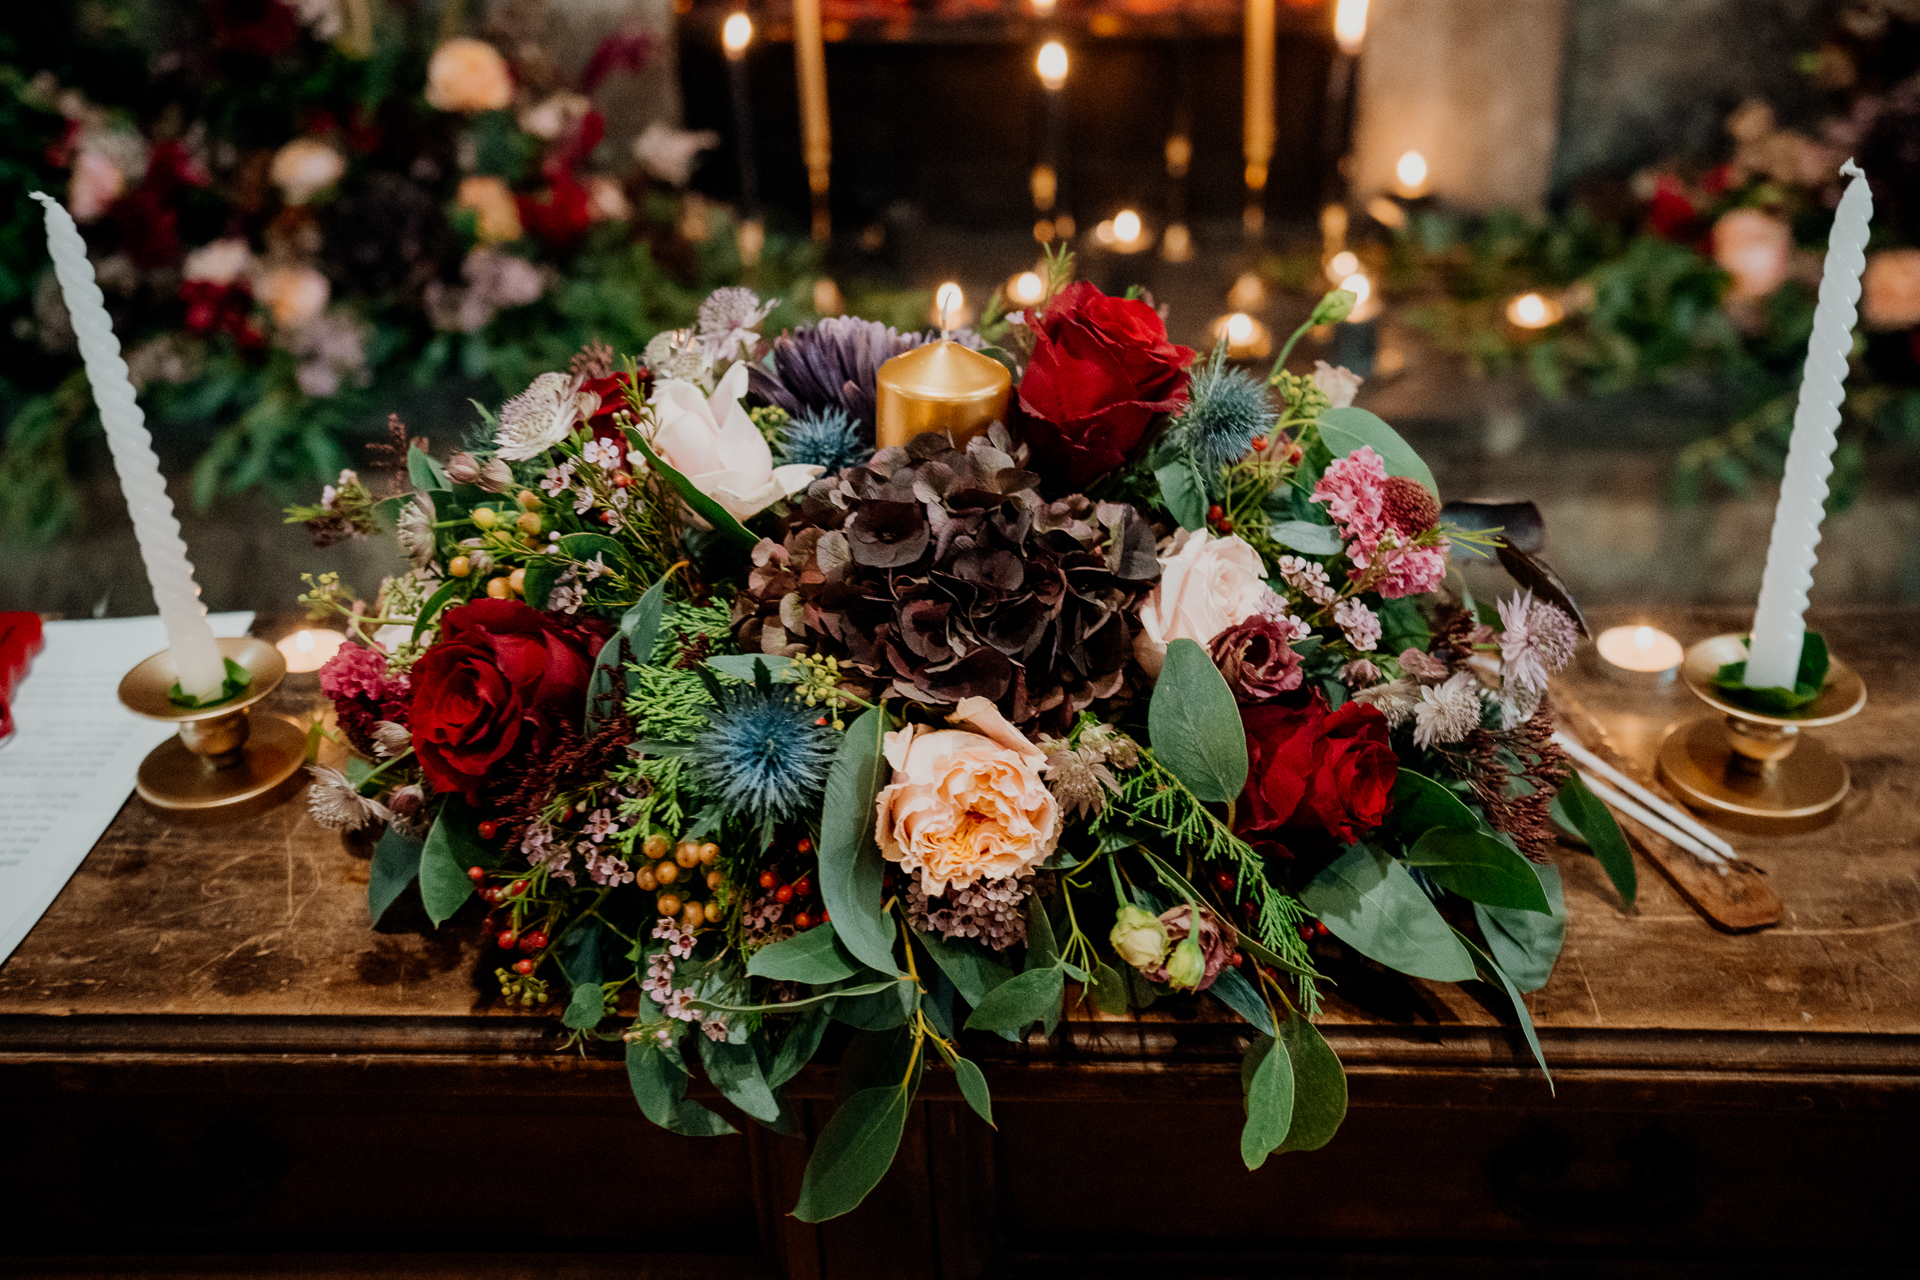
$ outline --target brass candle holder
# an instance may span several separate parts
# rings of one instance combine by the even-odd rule
[[[275,693],[286,673],[285,660],[273,645],[251,637],[218,639],[221,654],[249,672],[252,680],[240,695],[210,707],[186,708],[173,703],[167,695],[178,679],[170,650],[141,661],[121,681],[118,693],[123,704],[140,716],[178,725],[177,734],[149,753],[137,770],[136,791],[145,802],[168,816],[187,820],[224,821],[257,813],[281,801],[299,786],[306,753],[306,734],[291,721],[276,715],[250,716],[251,709]]]
[[[1685,686],[1718,714],[1685,721],[1670,729],[1658,755],[1661,775],[1688,803],[1702,809],[1743,818],[1795,820],[1813,817],[1835,807],[1850,789],[1850,773],[1844,760],[1801,730],[1836,724],[1857,714],[1866,703],[1866,688],[1857,673],[1837,659],[1831,659],[1822,692],[1813,703],[1789,715],[1769,715],[1728,700],[1710,683],[1724,664],[1745,661],[1748,649],[1740,636],[1728,634],[1702,641],[1688,650],[1678,672]]]

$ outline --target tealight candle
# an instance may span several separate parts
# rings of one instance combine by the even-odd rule
[[[1409,150],[1400,157],[1395,166],[1396,192],[1404,199],[1417,199],[1427,195],[1429,170],[1428,162],[1419,150]]]
[[[334,657],[345,642],[345,637],[339,632],[327,629],[302,629],[278,641],[276,647],[285,659],[287,672],[291,674],[317,672],[319,668]]]
[[[945,432],[957,448],[1006,417],[1012,377],[1005,365],[958,343],[944,339],[928,343],[885,361],[877,371],[876,438],[877,447],[903,446],[918,434],[930,431]]]
[[[1651,626],[1638,625],[1613,627],[1602,632],[1596,639],[1596,648],[1604,660],[1620,671],[1637,675],[1670,678],[1683,659],[1683,649],[1676,638]]]

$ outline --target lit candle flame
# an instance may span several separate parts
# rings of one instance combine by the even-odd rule
[[[1326,273],[1330,280],[1339,282],[1360,271],[1360,263],[1357,255],[1350,251],[1343,250],[1337,253],[1327,262]]]
[[[1043,86],[1050,91],[1062,88],[1068,73],[1068,55],[1063,43],[1051,39],[1040,48],[1036,61],[1037,70]]]
[[[1528,292],[1512,299],[1505,310],[1509,321],[1518,327],[1528,329],[1542,329],[1559,322],[1563,315],[1561,306],[1536,292]]]
[[[1647,650],[1653,647],[1655,636],[1654,630],[1648,626],[1642,625],[1637,628],[1634,634],[1633,641],[1636,648],[1642,650]]]
[[[1024,306],[1035,305],[1041,301],[1045,292],[1045,283],[1036,272],[1027,271],[1019,274],[1011,281],[1008,291],[1011,301]]]
[[[723,48],[730,57],[739,57],[750,43],[753,33],[753,25],[749,16],[743,12],[735,12],[726,19],[722,31]]]
[[[1142,223],[1140,217],[1135,211],[1128,209],[1117,214],[1113,221],[1113,228],[1117,240],[1123,243],[1134,241],[1140,237],[1142,230]]]
[[[1361,313],[1371,294],[1372,287],[1369,278],[1363,273],[1355,272],[1341,280],[1339,287],[1354,294],[1356,299],[1348,318],[1352,321]]]
[[[1334,35],[1341,52],[1349,56],[1355,56],[1361,51],[1367,28],[1369,0],[1337,0],[1334,16]]]
[[[1233,312],[1227,319],[1225,327],[1226,335],[1231,346],[1245,346],[1254,336],[1254,322],[1251,316],[1243,312]]]
[[[1395,172],[1400,194],[1410,198],[1419,196],[1425,193],[1429,172],[1428,162],[1422,153],[1417,150],[1409,150],[1402,155],[1396,163]]]
[[[964,302],[964,294],[958,283],[948,282],[941,285],[936,292],[936,308],[940,318],[940,325],[943,337],[951,327],[949,320],[952,315],[960,311]]]

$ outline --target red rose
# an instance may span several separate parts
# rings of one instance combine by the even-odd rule
[[[1317,692],[1303,705],[1262,704],[1241,709],[1251,763],[1237,826],[1242,835],[1272,835],[1287,830],[1321,830],[1344,843],[1352,842],[1385,820],[1399,764],[1389,744],[1386,720],[1376,708],[1351,701],[1330,712]]]
[[[633,382],[625,371],[604,376],[587,378],[582,385],[582,391],[598,397],[599,408],[586,416],[585,423],[596,438],[613,441],[619,447],[620,467],[626,468],[627,442],[613,420],[619,411],[632,411],[626,388]],[[651,375],[644,368],[639,371],[638,398],[644,404],[652,388]]]
[[[537,196],[521,195],[516,197],[522,224],[551,248],[565,250],[585,234],[591,222],[590,200],[586,189],[571,175],[564,172],[553,176],[550,187]]]
[[[435,792],[460,792],[470,804],[478,804],[491,768],[512,752],[539,754],[550,744],[559,723],[582,720],[595,657],[609,632],[598,620],[562,620],[516,601],[483,599],[447,611],[440,620],[441,639],[424,653],[412,668],[413,697],[410,727],[421,767]]]
[[[1031,454],[1030,465],[1054,492],[1075,492],[1139,455],[1155,415],[1176,410],[1184,400],[1193,350],[1170,343],[1159,315],[1143,301],[1107,297],[1090,283],[1078,282],[1061,291],[1034,321],[1035,347],[1018,389],[1018,405]]]

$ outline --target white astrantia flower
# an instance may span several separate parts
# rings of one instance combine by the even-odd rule
[[[651,442],[664,461],[741,521],[803,488],[825,469],[817,465],[774,466],[769,444],[739,402],[748,385],[748,365],[737,362],[722,378],[710,397],[692,383],[670,377],[657,384],[652,399],[656,421]]]
[[[1480,725],[1481,705],[1478,682],[1470,672],[1459,672],[1437,687],[1422,687],[1419,702],[1412,708],[1415,744],[1428,749],[1437,743],[1453,743],[1461,741]]]
[[[404,726],[391,720],[380,720],[374,725],[372,735],[376,751],[384,757],[392,758],[403,754],[412,748],[411,732]]]
[[[498,456],[508,461],[522,461],[536,457],[563,440],[586,415],[598,407],[596,397],[582,391],[581,377],[559,373],[546,373],[535,379],[528,389],[504,404],[499,413]]]
[[[433,526],[436,518],[435,506],[430,496],[419,492],[401,511],[397,521],[396,536],[401,549],[411,560],[416,568],[424,567],[432,561],[435,549]]]
[[[711,359],[717,362],[729,361],[739,355],[750,355],[759,340],[756,328],[776,304],[772,299],[763,303],[751,289],[734,285],[715,290],[699,307],[696,324],[699,340]]]
[[[1373,706],[1381,712],[1391,727],[1398,728],[1412,716],[1414,709],[1421,701],[1421,688],[1415,680],[1401,678],[1358,690],[1353,693],[1352,701]]]
[[[354,830],[377,821],[391,822],[393,815],[383,804],[360,795],[341,771],[322,765],[311,765],[308,769],[314,780],[309,788],[309,806],[312,816],[319,825],[334,830]]]
[[[712,361],[708,349],[700,342],[692,329],[661,331],[650,340],[643,354],[643,364],[660,379],[677,379],[698,384],[703,389],[712,387]]]
[[[1530,590],[1523,595],[1500,601],[1498,607],[1504,630],[1499,637],[1505,680],[1537,692],[1545,690],[1551,676],[1565,666],[1575,652],[1579,637],[1576,625],[1566,613],[1552,604],[1537,600]]]

